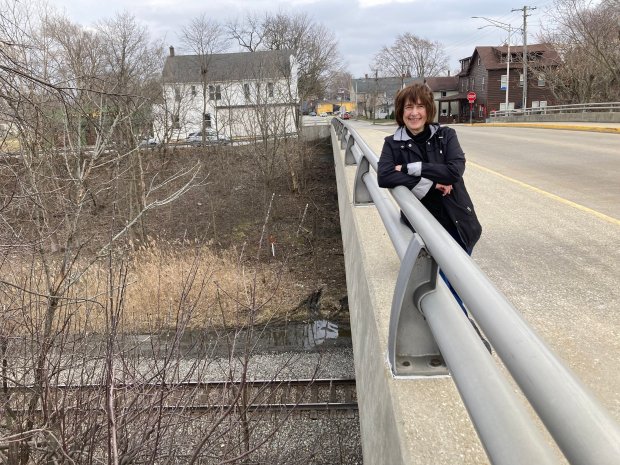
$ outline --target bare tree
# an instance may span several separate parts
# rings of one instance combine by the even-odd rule
[[[263,20],[258,13],[248,13],[242,21],[237,18],[227,23],[226,28],[231,38],[236,41],[241,48],[253,52],[259,50],[264,38],[264,30],[262,26]]]
[[[437,41],[433,42],[410,33],[406,33],[398,36],[394,44],[390,46],[384,46],[376,56],[374,66],[385,76],[411,76],[423,78],[437,76],[444,74],[448,69],[448,57],[445,52],[443,46]]]
[[[255,15],[248,15],[243,22],[233,22],[228,25],[229,34],[244,48],[250,51],[262,50],[293,50],[299,65],[299,76],[298,87],[300,100],[307,100],[310,96],[323,97],[330,76],[342,69],[341,57],[338,48],[338,44],[333,32],[322,25],[314,22],[306,13],[290,14],[279,13],[268,13],[259,21]]]
[[[540,68],[536,71],[544,74],[545,80],[561,103],[575,103],[617,101],[620,97],[620,3],[616,0],[604,0],[599,3],[588,0],[556,0],[547,12],[548,21],[539,38],[543,42],[551,43],[560,54],[562,62],[550,67]]]
[[[29,369],[7,378],[32,385],[24,399],[25,415],[12,413],[9,403],[9,427],[21,438],[12,449],[10,463],[28,464],[36,447],[30,440],[38,425],[57,425],[54,411],[48,397],[50,380],[58,379],[68,331],[78,317],[81,303],[95,301],[91,296],[75,293],[84,276],[101,258],[111,253],[111,246],[117,239],[124,238],[149,210],[175,200],[193,185],[198,166],[157,183],[157,177],[146,180],[133,134],[134,120],[144,98],[140,94],[147,56],[144,37],[126,15],[102,24],[97,33],[105,37],[109,55],[100,48],[87,52],[86,47],[100,42],[92,35],[83,33],[63,19],[53,19],[51,13],[43,9],[40,16],[29,14],[24,3],[16,8],[1,9],[11,13],[3,16],[0,35],[12,38],[4,44],[0,64],[4,69],[0,99],[3,116],[20,142],[19,157],[12,162],[2,164],[2,179],[14,179],[13,192],[2,192],[3,197],[20,200],[8,204],[0,218],[5,247],[23,252],[13,257],[16,263],[31,262],[30,272],[13,274],[14,279],[4,279],[3,285],[10,295],[36,295],[36,302],[19,307],[19,319],[8,320],[1,330],[4,338],[13,323],[34,335],[28,351]],[[96,239],[83,234],[81,224],[99,210],[98,194],[106,194],[118,216],[128,215],[127,220],[109,224],[109,231]],[[140,187],[137,204],[126,209],[116,194],[119,183],[126,182],[128,171],[130,180]],[[84,124],[91,122],[96,144],[86,149],[83,137]],[[176,184],[178,189],[160,196],[162,186]],[[44,428],[48,438],[58,438],[58,430]],[[85,257],[85,248],[102,251]],[[113,441],[109,448],[117,450],[119,445]]]
[[[193,19],[189,24],[182,29],[180,37],[184,45],[194,53],[199,62],[202,88],[202,102],[203,106],[202,117],[202,129],[203,145],[206,141],[207,117],[208,98],[215,99],[217,91],[213,86],[209,87],[209,78],[210,65],[214,54],[220,53],[228,48],[228,38],[226,37],[224,27],[217,22],[208,18],[204,12],[202,15]]]

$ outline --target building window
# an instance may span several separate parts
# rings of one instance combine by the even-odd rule
[[[538,77],[538,87],[545,87],[545,76],[544,74],[540,74]]]
[[[475,90],[475,79],[473,76],[470,81],[470,88],[471,90]]]
[[[274,95],[274,85],[272,82],[268,82],[267,84],[268,94],[269,97],[273,97]]]
[[[196,90],[196,86],[194,85],[192,85],[191,88],[191,94],[192,96],[196,96],[197,92]]]
[[[447,92],[445,91],[441,91],[441,97],[445,97],[447,96]]]
[[[484,92],[485,88],[485,78],[483,75],[481,85],[481,90],[483,90]]]
[[[210,128],[212,127],[212,121],[210,113],[205,113],[204,116],[205,127]]]
[[[507,76],[508,75],[505,74],[501,75],[500,88],[500,90],[506,90],[507,86]]]
[[[244,83],[243,86],[243,90],[245,99],[248,100],[250,99],[250,86],[248,83]]]
[[[520,76],[519,79],[519,86],[522,87],[523,87],[523,73],[520,73],[519,76]]]
[[[481,64],[481,60],[480,56],[478,56],[477,61],[477,65],[480,65]]]
[[[179,87],[175,87],[174,89],[175,99],[177,101],[181,101],[181,92]]]
[[[209,99],[212,100],[220,100],[221,98],[221,89],[220,85],[209,85]]]

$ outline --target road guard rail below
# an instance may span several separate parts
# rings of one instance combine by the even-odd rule
[[[451,375],[488,457],[492,464],[561,464],[556,452],[497,363],[484,346],[442,279],[438,279],[438,268],[443,271],[490,342],[508,370],[569,463],[577,465],[617,465],[620,461],[620,427],[589,391],[533,331],[507,299],[406,187],[402,186],[390,190],[393,200],[377,184],[376,175],[378,158],[348,122],[335,117],[332,122],[332,139],[336,164],[344,148],[344,166],[356,165],[356,172],[352,195],[353,204],[343,207],[354,209],[361,206],[375,206],[401,263],[394,291],[390,316],[387,356],[389,367],[396,381]],[[381,463],[383,451],[373,456],[364,440],[364,431],[380,425],[364,425],[364,416],[361,412],[363,447],[365,463]],[[343,229],[343,239],[348,282],[351,247]],[[401,222],[399,208],[403,211],[415,229],[415,234]],[[358,380],[358,397],[363,411],[364,384]],[[374,436],[371,449],[391,449],[394,445],[382,446]]]

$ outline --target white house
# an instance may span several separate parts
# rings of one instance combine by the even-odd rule
[[[265,51],[203,55],[175,55],[174,48],[170,46],[170,54],[166,60],[163,71],[163,103],[154,108],[154,129],[156,137],[162,140],[183,140],[189,133],[202,131],[203,120],[206,128],[210,128],[234,140],[262,138],[280,136],[296,132],[296,114],[298,106],[297,78],[298,74],[298,65],[292,52],[288,50]]]

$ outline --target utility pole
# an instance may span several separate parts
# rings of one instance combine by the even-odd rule
[[[528,77],[527,50],[527,17],[530,14],[527,14],[528,10],[533,10],[537,8],[535,7],[522,6],[524,8],[516,9],[512,9],[511,12],[519,11],[523,12],[523,74],[523,88],[522,107],[524,111],[527,106],[527,97]]]

